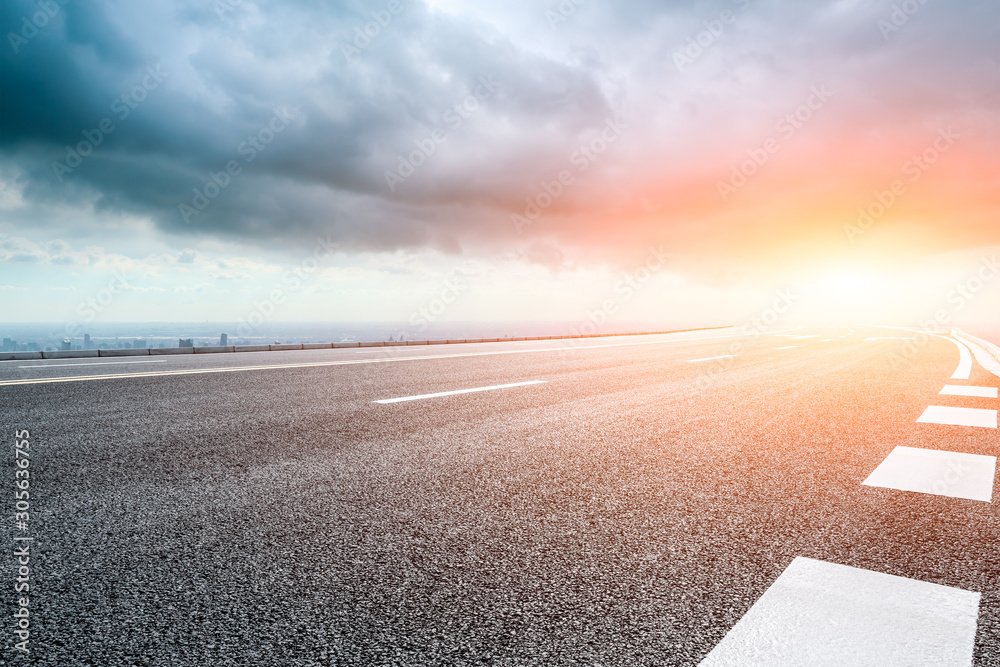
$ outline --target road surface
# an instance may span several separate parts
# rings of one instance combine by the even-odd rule
[[[13,538],[30,536],[30,658],[16,651],[12,621],[5,622],[5,664],[58,665],[996,665],[1000,664],[1000,520],[996,504],[998,378],[962,342],[948,335],[876,328],[798,329],[748,336],[734,330],[585,340],[181,356],[152,358],[0,362],[5,489],[15,481],[15,429],[30,430],[30,520],[21,528],[7,517],[5,604],[15,611]]]

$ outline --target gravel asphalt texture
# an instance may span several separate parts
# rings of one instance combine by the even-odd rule
[[[4,665],[697,665],[798,555],[982,593],[974,665],[1000,665],[1000,518],[995,504],[868,487],[860,484],[897,445],[1000,456],[997,431],[916,423],[928,404],[997,408],[997,400],[938,396],[959,362],[955,345],[935,337],[904,367],[889,363],[904,341],[864,341],[865,337],[908,335],[873,329],[816,331],[822,338],[688,336],[590,340],[571,350],[526,352],[567,345],[564,341],[443,346],[404,353],[430,355],[515,350],[519,353],[243,372],[124,378],[147,367],[17,368],[46,362],[0,362],[1,379],[121,372],[120,379],[0,387],[4,449],[0,479],[12,481],[14,428],[30,428],[32,448],[32,651],[26,660],[11,649],[14,594],[5,582]],[[330,350],[172,357],[151,370],[386,358],[387,351]],[[546,384],[386,405],[373,400],[542,379]],[[975,364],[972,382],[996,387],[1000,380]],[[688,362],[724,354],[740,339],[745,345],[731,360]],[[12,582],[15,565],[6,546],[3,573]],[[5,507],[3,525],[7,545],[15,528]]]

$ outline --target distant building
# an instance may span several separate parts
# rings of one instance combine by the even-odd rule
[[[89,333],[84,335],[83,349],[92,349],[91,337]]]
[[[61,351],[72,351],[72,345],[71,340],[65,339],[61,341],[59,349]]]
[[[144,339],[138,339],[133,342],[133,349],[143,349],[147,348],[147,341]]]
[[[178,346],[180,348],[193,348],[194,346],[193,339],[179,339]]]
[[[222,333],[220,337],[219,345],[222,346],[227,346],[228,344],[228,336],[226,333]]]
[[[8,337],[4,337],[2,347],[3,351],[17,351],[17,341]]]

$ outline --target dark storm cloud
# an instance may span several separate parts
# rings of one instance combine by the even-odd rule
[[[501,199],[490,185],[463,185],[453,176],[477,165],[451,165],[438,187],[408,188],[394,197],[387,187],[384,173],[438,127],[449,131],[448,142],[468,147],[462,159],[487,162],[492,143],[509,143],[521,122],[545,127],[550,140],[607,114],[599,88],[584,71],[520,51],[488,26],[469,24],[409,3],[360,50],[354,38],[384,7],[376,3],[331,9],[327,3],[245,3],[221,14],[190,4],[175,11],[161,30],[140,29],[141,44],[120,4],[108,3],[69,4],[18,51],[3,49],[2,147],[5,157],[21,167],[28,197],[38,201],[80,201],[95,197],[98,209],[150,215],[161,227],[180,233],[229,233],[266,239],[290,232],[310,236],[330,230],[345,242],[383,247],[428,241],[436,224],[448,226],[447,215],[432,217],[399,209],[399,201],[412,200],[422,206],[460,201],[469,195]],[[482,136],[470,112],[459,127],[449,127],[446,114],[488,80],[500,82],[502,87],[481,103],[480,115],[509,126],[507,138]],[[193,192],[235,160],[242,168],[209,207],[186,224],[178,208],[198,196]],[[76,159],[66,148],[96,135],[102,119],[111,119],[115,129],[69,173],[53,164],[71,165]],[[269,139],[268,126],[276,109],[300,109],[298,117],[258,151],[247,138]],[[15,0],[5,6],[3,33],[16,32],[23,16],[38,10],[31,2]],[[130,95],[151,66],[159,68],[168,78],[136,102]],[[347,58],[344,46],[353,46],[356,54]]]
[[[4,173],[15,167],[29,204],[92,205],[98,213],[146,215],[163,231],[179,236],[216,235],[271,247],[300,246],[327,235],[346,249],[388,249],[428,245],[452,251],[467,245],[531,248],[539,237],[598,247],[616,235],[661,241],[668,227],[688,242],[703,229],[708,240],[733,222],[691,194],[709,192],[732,160],[814,83],[832,82],[841,102],[821,128],[832,146],[847,126],[879,138],[899,127],[967,117],[970,110],[997,107],[997,97],[983,98],[986,81],[995,81],[997,30],[995,5],[971,0],[941,7],[925,4],[898,31],[880,32],[879,21],[890,18],[893,4],[884,1],[854,0],[805,4],[745,0],[704,3],[583,2],[554,24],[549,13],[566,3],[485,2],[477,8],[510,22],[465,18],[434,10],[424,3],[218,0],[214,2],[105,2],[63,4],[32,36],[1,47],[0,144]],[[549,208],[550,219],[516,233],[510,219],[567,165],[581,143],[593,140],[608,121],[625,114],[633,131]],[[674,65],[676,51],[725,12],[738,17],[683,73]],[[20,35],[39,5],[25,0],[8,0],[3,8],[2,33]],[[89,137],[102,140],[76,167],[68,149]],[[996,142],[996,121],[978,129]],[[410,173],[400,160],[421,162]]]

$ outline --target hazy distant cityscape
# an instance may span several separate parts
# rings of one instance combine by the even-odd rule
[[[283,323],[260,327],[250,335],[238,336],[232,323],[102,323],[82,328],[72,336],[57,325],[49,323],[23,324],[0,324],[3,352],[108,349],[132,349],[252,345],[279,343],[315,343],[433,339],[565,335],[584,333],[632,332],[688,328],[695,325],[644,323],[612,324],[601,326],[588,322],[519,322],[503,323],[487,322],[441,323],[419,328],[404,322],[349,323]]]

